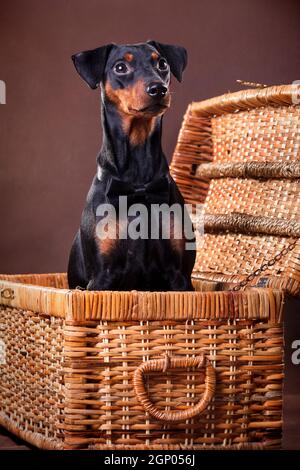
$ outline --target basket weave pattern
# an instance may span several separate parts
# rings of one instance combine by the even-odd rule
[[[19,309],[1,307],[0,316],[0,326],[1,338],[6,344],[6,364],[0,366],[1,372],[0,400],[1,404],[0,423],[17,434],[22,430],[22,437],[31,441],[34,435],[35,444],[42,448],[47,448],[52,442],[56,444],[61,438],[60,424],[63,419],[63,405],[64,401],[63,392],[63,320],[52,316],[38,315],[29,311],[24,311],[21,315]]]
[[[65,275],[37,275],[21,277],[3,276],[0,282],[1,291],[4,295],[1,300],[1,338],[7,344],[7,363],[2,367],[0,423],[35,445],[44,448],[134,449],[225,448],[271,448],[280,446],[282,420],[281,416],[283,364],[282,349],[282,319],[283,293],[267,289],[256,289],[240,292],[149,293],[141,292],[81,292],[55,287],[67,285]],[[202,398],[206,388],[205,366],[192,367],[193,361],[202,356],[215,371],[215,388],[201,413],[189,419],[157,420],[146,412],[133,386],[135,371],[152,360],[161,361],[167,354],[182,364],[190,358],[189,366],[179,368],[168,365],[165,370],[150,370],[144,374],[144,385],[148,398],[163,418],[175,412],[185,418]],[[40,287],[32,282],[52,287]]]
[[[218,216],[243,214],[254,218],[251,233],[232,233],[230,227],[211,233],[211,227],[207,228],[204,238],[204,243],[198,248],[195,269],[195,275],[220,282],[239,282],[277,254],[295,238],[299,238],[295,248],[266,271],[263,277],[264,285],[284,289],[294,295],[300,295],[300,192],[299,171],[300,141],[300,106],[292,103],[294,87],[285,85],[257,90],[249,90],[226,95],[199,103],[194,103],[189,106],[181,129],[172,164],[173,175],[189,203],[195,204],[204,203],[204,213],[217,222]],[[257,217],[263,217],[265,226],[272,226],[274,231],[261,233],[262,224],[256,224]],[[294,224],[286,233],[293,233],[292,238],[282,232],[282,226],[288,227]],[[249,172],[251,161],[255,171]],[[256,278],[251,284],[255,284],[261,280]],[[244,171],[240,164],[246,165]],[[200,195],[198,187],[203,189]],[[209,190],[207,184],[210,180]]]

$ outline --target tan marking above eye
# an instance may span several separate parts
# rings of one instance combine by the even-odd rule
[[[133,54],[129,53],[125,53],[124,57],[124,61],[125,60],[129,62],[133,62],[132,61],[134,57]]]
[[[152,52],[151,54],[151,58],[154,60],[157,60],[159,56],[158,55],[156,52]]]

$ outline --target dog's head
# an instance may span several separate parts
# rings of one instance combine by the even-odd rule
[[[73,61],[77,71],[93,90],[101,84],[104,97],[112,103],[123,113],[137,117],[162,115],[170,105],[170,78],[171,72],[180,82],[187,63],[187,54],[185,49],[179,46],[163,44],[155,41],[150,41],[146,43],[127,45],[120,45],[110,44],[92,50],[81,52],[72,56]]]

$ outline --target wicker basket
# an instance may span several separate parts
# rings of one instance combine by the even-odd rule
[[[190,105],[185,116],[172,163],[172,172],[187,202],[194,204],[204,202],[205,235],[199,248],[195,268],[195,276],[219,283],[217,288],[222,289],[222,282],[228,289],[228,283],[238,283],[250,275],[250,284],[283,289],[294,295],[300,296],[300,105],[293,104],[297,89],[296,84],[237,92]]]
[[[274,448],[280,446],[282,421],[283,339],[282,321],[283,293],[278,290],[253,288],[239,292],[172,292],[160,293],[138,292],[93,292],[68,290],[65,274],[46,275],[0,276],[1,299],[0,336],[6,351],[2,351],[0,394],[0,423],[22,438],[43,449],[188,449],[235,448]],[[204,287],[197,280],[194,287]]]

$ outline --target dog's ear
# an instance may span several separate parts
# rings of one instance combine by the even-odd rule
[[[76,69],[80,76],[87,82],[89,86],[93,89],[97,88],[103,77],[105,67],[109,53],[114,45],[115,44],[109,44],[95,49],[82,52],[72,55],[72,59]]]
[[[147,43],[153,46],[162,56],[166,58],[170,66],[170,70],[180,83],[182,79],[182,73],[186,67],[187,63],[187,52],[185,48],[180,46],[160,43],[152,40],[147,41]]]

